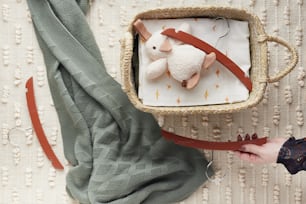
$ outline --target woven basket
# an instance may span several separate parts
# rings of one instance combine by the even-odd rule
[[[138,109],[156,114],[180,114],[225,113],[234,112],[254,106],[260,102],[263,97],[267,84],[278,81],[290,72],[295,66],[298,60],[297,51],[285,41],[277,37],[267,35],[258,17],[243,10],[234,8],[224,7],[189,7],[187,8],[172,8],[151,10],[138,14],[130,25],[127,32],[121,42],[121,63],[123,88],[131,101]],[[249,95],[249,98],[245,101],[228,104],[210,105],[205,105],[182,107],[170,107],[150,106],[144,105],[138,97],[135,85],[134,72],[132,68],[132,62],[135,31],[134,32],[133,25],[134,21],[138,19],[160,19],[183,18],[193,18],[191,17],[213,18],[218,17],[222,17],[230,19],[246,21],[249,23],[250,37],[250,44],[251,62],[250,77],[252,82],[253,88]],[[268,42],[275,42],[280,44],[287,48],[291,54],[291,61],[288,65],[273,76],[269,76],[268,65]]]

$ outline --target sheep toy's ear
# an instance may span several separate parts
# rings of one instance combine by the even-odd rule
[[[159,51],[164,52],[170,52],[172,50],[172,46],[168,38],[166,38],[166,39],[162,44],[159,49]]]
[[[178,29],[176,29],[176,32],[180,31],[184,31],[183,32],[191,34],[191,26],[187,23],[182,23]],[[174,40],[175,43],[179,45],[186,44],[183,42],[178,40]]]
[[[202,68],[204,69],[208,69],[216,60],[216,54],[213,52],[212,52],[207,55],[206,56],[203,63]]]
[[[187,23],[182,23],[178,29],[178,31],[181,31],[191,34],[191,26]]]
[[[141,36],[142,40],[147,41],[152,35],[147,29],[144,24],[140,19],[137,19],[133,24],[133,25],[135,29],[138,33]]]

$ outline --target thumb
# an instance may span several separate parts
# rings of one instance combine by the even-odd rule
[[[262,147],[258,145],[252,144],[246,144],[242,146],[241,151],[242,151],[258,155],[262,152]]]

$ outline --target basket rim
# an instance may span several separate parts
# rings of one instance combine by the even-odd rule
[[[123,89],[127,94],[129,98],[136,108],[155,114],[172,115],[182,114],[225,113],[235,112],[257,105],[263,97],[267,84],[268,76],[267,43],[264,41],[260,42],[257,37],[267,36],[262,24],[257,16],[243,9],[232,7],[203,6],[199,7],[182,7],[160,8],[148,10],[140,13],[136,15],[130,24],[122,44],[122,54],[121,61]],[[135,33],[132,25],[138,18],[145,19],[156,19],[177,18],[178,15],[181,18],[197,17],[201,16],[206,17],[231,17],[231,19],[246,20],[249,22],[250,35],[251,63],[250,75],[253,85],[253,90],[251,91],[248,99],[240,102],[219,104],[188,106],[151,106],[143,104],[139,98],[134,87],[132,76],[131,60],[133,49],[133,37]],[[260,66],[254,65],[260,68],[254,71],[253,64],[253,57],[260,61]],[[233,18],[234,15],[238,18]],[[199,15],[205,13],[205,15]]]

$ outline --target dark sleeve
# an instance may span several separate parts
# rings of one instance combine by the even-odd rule
[[[302,170],[306,170],[306,138],[300,139],[296,139],[293,137],[291,137],[284,143],[279,152],[277,163],[280,163],[284,165],[290,173],[291,174],[295,174],[300,171]]]

